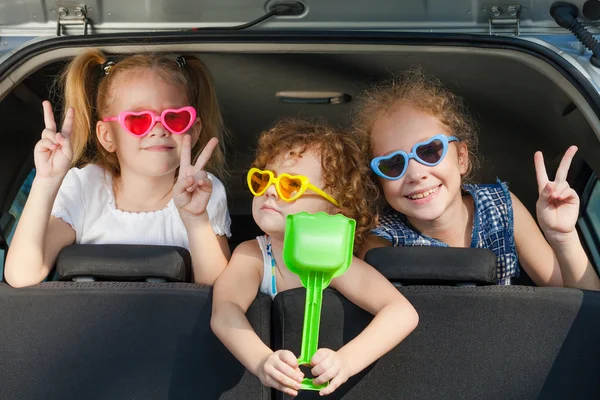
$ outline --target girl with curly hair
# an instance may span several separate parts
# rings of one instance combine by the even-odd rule
[[[239,361],[260,379],[263,384],[295,396],[300,387],[303,377],[294,354],[287,350],[272,351],[254,332],[245,315],[258,290],[273,297],[279,292],[301,287],[301,280],[287,268],[282,259],[283,244],[286,216],[300,212],[336,214],[340,213],[356,221],[356,251],[360,249],[369,231],[374,225],[372,205],[376,196],[375,185],[368,178],[368,169],[358,146],[350,136],[325,124],[292,119],[279,121],[273,128],[261,134],[256,159],[249,173],[249,188],[254,195],[252,211],[256,223],[266,234],[245,242],[237,247],[227,268],[215,284],[211,325],[214,332]],[[394,347],[416,328],[418,317],[415,309],[378,271],[354,256],[348,271],[331,282],[331,286],[360,307],[373,314],[375,318],[363,332],[339,350],[319,349],[311,359],[312,373],[315,377],[314,384],[331,383],[320,391],[321,395],[330,394],[351,376],[358,373]],[[294,185],[302,179],[308,179],[309,185]]]
[[[365,92],[355,114],[355,128],[373,173],[377,177],[389,207],[382,212],[378,225],[363,247],[363,253],[373,247],[402,246],[472,247],[490,249],[497,257],[496,280],[498,285],[510,285],[513,279],[519,276],[521,265],[537,286],[566,286],[600,290],[600,282],[581,244],[575,227],[579,208],[579,198],[566,179],[571,161],[577,150],[575,145],[566,150],[553,182],[549,180],[541,151],[534,155],[539,197],[536,208],[540,229],[527,209],[502,180],[492,184],[474,184],[472,173],[478,165],[476,126],[463,100],[443,86],[439,80],[426,74],[420,69],[415,69],[378,84]]]

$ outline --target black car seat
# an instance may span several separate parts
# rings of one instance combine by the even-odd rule
[[[211,288],[183,283],[111,282],[50,282],[27,288],[15,289],[0,283],[0,398],[5,399],[91,400],[100,399],[122,400],[141,399],[271,399],[271,390],[266,388],[233,357],[212,332],[210,327],[211,305]],[[264,343],[270,344],[271,337],[270,326],[271,298],[260,294],[247,312],[248,320]]]

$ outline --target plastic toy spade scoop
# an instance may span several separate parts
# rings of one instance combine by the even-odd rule
[[[298,275],[306,291],[304,322],[300,357],[298,361],[299,365],[309,365],[312,357],[318,349],[318,342],[323,291],[330,283],[332,279],[345,273],[352,261],[355,228],[356,222],[340,214],[334,216],[321,212],[315,214],[301,213],[287,216],[283,247],[283,261],[290,271]],[[319,390],[328,384],[314,385],[311,378],[305,378],[301,385],[301,389],[310,390]]]

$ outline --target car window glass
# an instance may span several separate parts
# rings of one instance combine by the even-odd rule
[[[11,240],[23,210],[25,204],[31,189],[31,185],[35,176],[35,168],[29,174],[23,183],[20,189],[9,210],[9,213],[14,217],[15,221],[12,228],[7,237],[7,242],[10,247]],[[5,254],[0,254],[0,277],[4,277],[4,264]]]

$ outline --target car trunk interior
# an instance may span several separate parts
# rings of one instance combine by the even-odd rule
[[[512,49],[437,45],[280,44],[211,45],[206,43],[174,46],[170,50],[196,54],[206,63],[213,74],[224,118],[231,135],[226,144],[226,153],[231,175],[226,182],[233,232],[232,242],[250,239],[257,231],[250,214],[251,196],[245,185],[245,174],[253,158],[256,136],[280,116],[323,117],[333,124],[348,127],[356,98],[365,87],[376,80],[417,65],[441,79],[452,91],[465,98],[479,124],[480,152],[484,160],[477,176],[481,183],[493,183],[498,178],[509,183],[510,188],[534,215],[537,187],[532,157],[536,150],[543,150],[551,177],[567,147],[575,143],[580,149],[571,169],[571,183],[580,191],[592,172],[600,173],[600,142],[598,138],[600,123],[589,100],[553,66],[534,55]],[[31,58],[12,71],[11,78],[16,84],[8,93],[0,93],[0,119],[4,122],[1,131],[3,144],[0,148],[0,202],[3,211],[7,211],[23,180],[33,166],[32,150],[43,127],[41,101],[46,98],[58,99],[61,94],[51,89],[53,80],[67,58],[82,50],[72,48],[47,52]],[[353,100],[340,104],[293,104],[281,102],[275,94],[282,91],[335,91],[350,95]],[[135,51],[135,47],[106,47],[107,52]],[[146,44],[144,50],[164,51],[166,46],[154,47]]]

